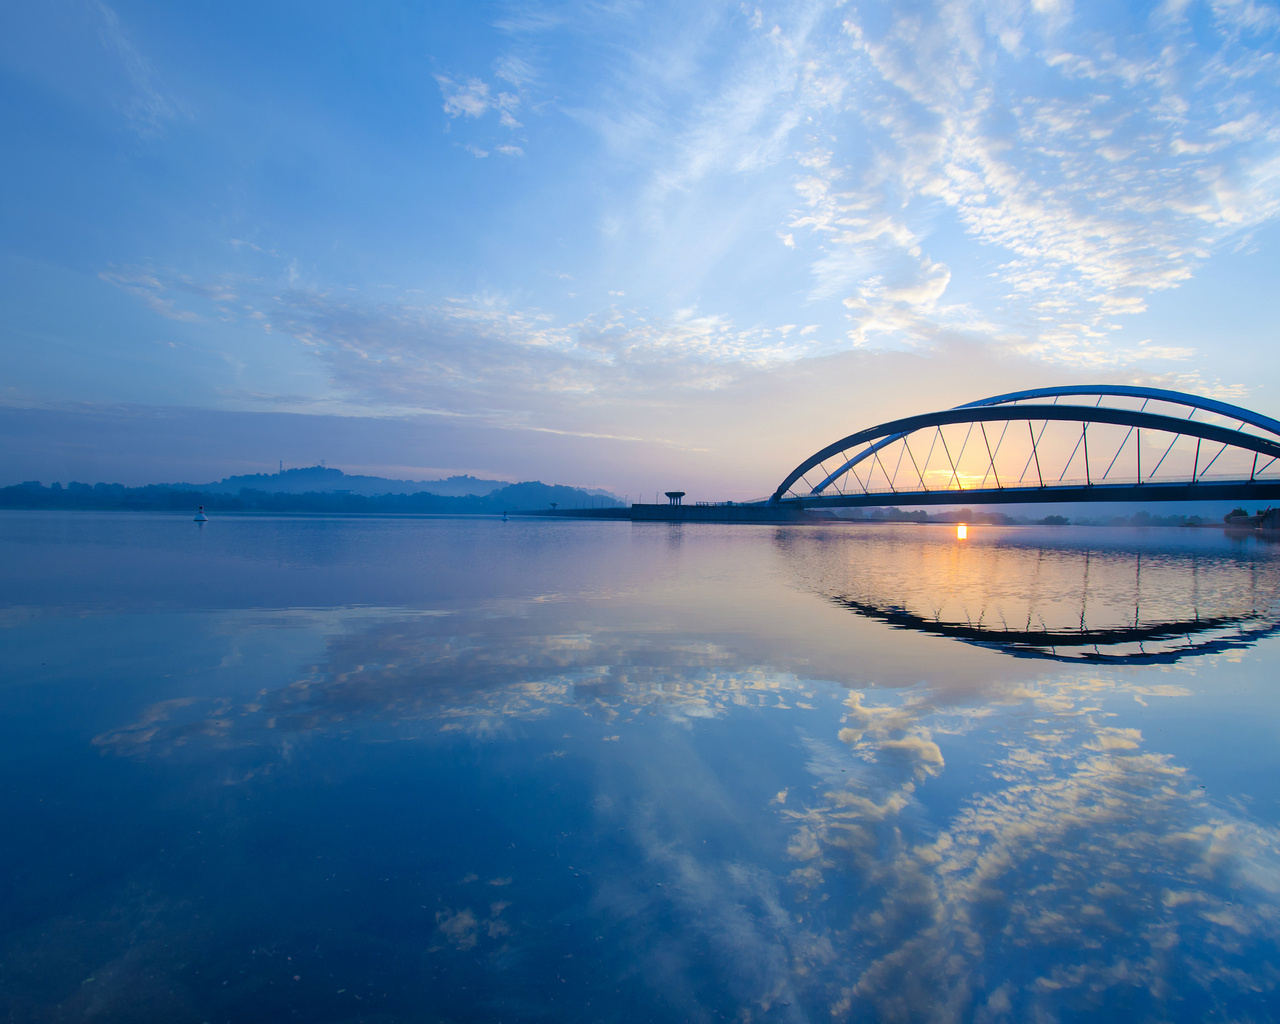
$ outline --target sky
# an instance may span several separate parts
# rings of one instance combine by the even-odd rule
[[[1279,417],[1280,6],[1252,1],[1172,2],[654,2],[120,2],[45,0],[0,5],[0,482],[199,480],[325,462],[355,472],[423,480],[458,473],[599,487],[631,496],[680,486],[698,500],[763,496],[812,451],[862,427],[1023,387],[1099,382],[1153,384],[1218,397]]]

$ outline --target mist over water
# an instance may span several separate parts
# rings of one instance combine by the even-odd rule
[[[0,631],[5,669],[0,735],[0,1001],[12,1021],[669,1021],[1274,1020],[1280,943],[1280,547],[1215,530],[969,527],[864,525],[786,527],[430,519],[217,518],[204,526],[166,515],[0,514]]]

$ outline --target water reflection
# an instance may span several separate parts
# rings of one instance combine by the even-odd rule
[[[879,607],[850,598],[833,598],[837,603],[861,615],[887,623],[890,627],[913,630],[956,639],[1021,657],[1065,661],[1083,660],[1116,663],[1155,663],[1176,661],[1189,655],[1213,654],[1254,645],[1260,639],[1280,633],[1280,625],[1274,615],[1224,616],[1093,630],[1087,623],[1078,628],[1053,629],[1044,624],[1035,630],[928,619],[897,607]]]
[[[1272,558],[1239,558],[1231,550],[1049,545],[1043,536],[1023,539],[1016,531],[991,531],[983,542],[976,537],[957,544],[922,532],[913,538],[852,535],[833,548],[830,537],[789,537],[784,549],[803,584],[853,612],[897,628],[946,637],[1028,658],[1111,663],[1169,663],[1191,655],[1213,654],[1246,647],[1280,631],[1280,565]]]
[[[582,627],[583,607],[553,603],[515,621],[483,608],[443,615],[376,614],[330,644],[326,658],[289,683],[242,700],[178,701],[150,707],[136,723],[97,736],[98,747],[118,755],[216,764],[226,784],[251,787],[309,757],[303,749],[323,737],[438,744],[483,771],[466,750],[507,748],[534,781],[549,758],[594,781],[588,801],[593,822],[571,833],[552,803],[537,828],[556,834],[576,879],[591,879],[587,930],[612,937],[593,954],[630,964],[671,1013],[690,1018],[715,1005],[743,1020],[982,1020],[1199,1017],[1258,1009],[1276,983],[1267,966],[1280,939],[1280,832],[1210,799],[1185,766],[1153,744],[1127,708],[1192,697],[1185,680],[1068,673],[992,687],[981,704],[950,702],[927,684],[901,691],[835,688],[777,665],[745,662],[733,646],[696,637]],[[540,943],[579,957],[555,932],[567,897],[515,856],[510,867],[448,860],[438,887],[473,881],[441,907],[422,943],[427,955],[484,970]],[[589,966],[556,968],[585,992],[595,991]],[[504,998],[517,999],[518,974],[486,982]],[[476,781],[455,775],[463,800],[481,799]],[[528,908],[538,889],[551,905],[539,915]],[[528,823],[509,845],[538,843]],[[747,747],[735,758],[718,744],[729,739]]]
[[[800,685],[795,676],[764,665],[744,666],[733,648],[701,638],[594,629],[572,632],[533,633],[529,616],[511,620],[485,608],[444,614],[412,614],[389,610],[329,642],[326,659],[284,686],[257,692],[238,702],[228,697],[171,699],[148,707],[137,721],[95,737],[94,744],[126,755],[169,756],[197,742],[203,746],[279,745],[300,734],[375,722],[411,729],[428,722],[442,732],[492,733],[511,720],[542,717],[553,707],[572,709],[607,724],[635,714],[657,714],[670,721],[723,716],[731,707],[789,707],[785,700],[812,694],[812,683]],[[541,606],[535,620],[545,627],[579,626],[582,609],[550,603]]]
[[[567,586],[548,570],[541,590],[409,604],[305,608],[306,578],[291,605],[111,619],[111,633],[137,628],[137,647],[161,634],[209,669],[181,692],[108,701],[81,743],[95,754],[80,783],[58,764],[73,744],[41,753],[23,777],[33,797],[7,819],[28,846],[10,856],[30,890],[0,940],[0,993],[38,1019],[140,1019],[136,1007],[182,998],[153,1019],[466,1020],[939,1021],[1273,1019],[1280,931],[1280,836],[1273,736],[1250,739],[1250,723],[1274,721],[1276,566],[1220,545],[1072,544],[972,529],[961,548],[951,532],[901,529],[672,530],[629,532],[635,564]],[[1117,667],[1106,659],[1021,662],[985,651],[991,628],[1020,630],[1026,648],[1086,630],[1102,656],[1135,644],[1226,651],[1188,663]],[[92,841],[40,846],[53,799],[100,824]],[[93,616],[62,616],[8,630],[45,630],[39,656],[94,626]],[[61,700],[3,750],[44,743],[76,705]],[[474,544],[492,579],[531,566],[532,555]],[[954,685],[959,654],[981,667],[982,686]],[[262,668],[288,635],[304,653]],[[915,617],[910,629],[884,629],[885,607]],[[547,566],[575,557],[570,524]],[[923,634],[971,629],[966,649]],[[829,672],[837,654],[863,677]],[[94,879],[63,900],[71,876]],[[886,686],[888,665],[907,667]]]
[[[844,879],[859,890],[846,938],[866,951],[832,1011],[904,1019],[1050,1019],[1092,1012],[1157,1020],[1175,1004],[1182,1019],[1203,1019],[1228,990],[1246,1001],[1261,979],[1250,972],[1270,958],[1265,947],[1275,940],[1276,833],[1210,807],[1183,769],[1168,756],[1145,749],[1140,730],[1103,725],[1087,714],[1072,725],[1062,712],[1083,709],[1082,696],[1059,688],[1042,694],[1059,709],[1053,724],[1012,740],[993,765],[990,790],[975,795],[937,833],[924,835],[909,820],[919,809],[921,783],[944,767],[932,741],[920,738],[922,721],[910,715],[917,739],[909,757],[899,757],[904,741],[891,741],[898,772],[874,771],[863,785],[831,789],[795,815],[794,855],[804,861],[799,879],[820,894]],[[887,742],[858,728],[899,710],[871,709],[854,699],[850,741],[869,755]]]

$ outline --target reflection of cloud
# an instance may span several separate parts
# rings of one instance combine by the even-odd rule
[[[981,707],[953,707],[926,689],[849,692],[837,721],[797,710],[817,690],[811,681],[743,662],[731,646],[702,638],[583,628],[552,630],[483,609],[477,613],[364,618],[358,631],[332,639],[326,659],[291,684],[245,700],[169,701],[149,709],[135,725],[98,736],[101,748],[126,755],[184,757],[242,747],[251,766],[232,783],[297,754],[309,734],[388,726],[406,738],[438,736],[441,728],[504,743],[546,721],[549,759],[562,752],[561,723],[585,715],[618,741],[596,752],[593,856],[622,848],[621,871],[573,860],[592,881],[592,910],[635,941],[627,962],[684,1017],[710,972],[740,1006],[781,1019],[976,1020],[1052,1019],[1140,994],[1139,1018],[1161,1019],[1212,997],[1227,1007],[1254,1007],[1271,979],[1251,969],[1280,938],[1280,834],[1221,812],[1171,756],[1151,750],[1151,735],[1108,716],[1103,703],[1114,695],[1176,700],[1188,691],[1147,678],[1073,674],[991,688]],[[644,746],[654,718],[674,724],[676,736],[726,736],[725,721],[742,725],[785,713],[803,730],[783,742],[807,758],[807,776],[764,774],[756,808],[727,791],[722,758],[693,756],[691,745]],[[527,927],[501,896],[523,901],[520,880],[498,868],[461,877],[461,890],[434,908],[433,952],[481,957]]]
[[[1060,1012],[1084,1012],[1139,993],[1140,1005],[1155,1018],[1212,997],[1249,1002],[1278,979],[1250,973],[1247,966],[1280,938],[1275,902],[1280,866],[1280,834],[1226,816],[1211,806],[1169,756],[1148,752],[1138,729],[1097,725],[1093,683],[1043,683],[1021,698],[1039,704],[1047,696],[1060,708],[1051,725],[1031,725],[1023,736],[998,740],[992,778],[1003,783],[970,798],[931,836],[911,820],[920,810],[916,774],[890,766],[826,790],[817,804],[780,811],[795,823],[788,854],[801,865],[791,878],[812,901],[854,883],[860,894],[835,943],[854,950],[835,1010],[856,1019],[962,1020],[975,1004],[979,1019],[1056,1019]],[[864,730],[862,743],[901,752],[897,731],[924,736],[924,724],[941,713],[923,702],[869,707],[856,692],[848,703],[851,723],[893,722],[894,730]],[[909,745],[928,766],[933,751],[918,741]]]
[[[664,896],[687,924],[682,935],[641,953],[654,984],[671,994],[667,997],[685,1014],[697,1014],[696,1001],[692,995],[689,965],[699,947],[711,949],[715,969],[724,973],[726,985],[761,1012],[779,1011],[783,1020],[799,1020],[795,962],[806,959],[822,961],[822,942],[791,919],[778,877],[758,866],[735,860],[724,862],[709,860],[671,831],[652,809],[641,809],[626,820],[631,837],[643,853],[648,868],[667,880],[660,885]],[[612,902],[635,898],[615,890],[615,883],[609,883],[602,899]]]
[[[492,940],[504,939],[511,934],[511,926],[501,915],[512,904],[508,901],[497,901],[489,904],[489,916],[480,920],[469,906],[457,911],[447,908],[436,912],[435,917],[437,930],[446,943],[460,951],[474,950],[482,937]],[[431,951],[439,950],[440,946],[434,946]]]
[[[674,721],[723,716],[733,707],[779,707],[781,693],[813,697],[809,683],[759,667],[739,667],[732,651],[718,645],[669,637],[611,633],[530,635],[508,621],[501,629],[488,620],[427,615],[381,621],[368,631],[340,637],[331,646],[328,662],[292,683],[239,704],[223,699],[166,701],[148,708],[136,723],[97,736],[95,744],[127,755],[170,755],[197,741],[219,745],[280,747],[301,734],[337,727],[356,719],[417,725],[431,722],[435,730],[499,737],[512,719],[544,716],[553,707],[574,709],[606,723],[640,714],[659,715]]]
[[[855,691],[846,702],[846,726],[839,731],[838,738],[865,758],[879,753],[901,756],[911,763],[918,778],[936,774],[943,766],[943,759],[940,749],[927,730],[922,730],[917,726],[918,716],[913,706],[896,707],[892,706],[870,707],[863,704],[863,696]]]
[[[446,940],[458,948],[464,950],[473,948],[477,941],[477,920],[469,907],[459,911],[444,910],[436,913],[437,928]]]

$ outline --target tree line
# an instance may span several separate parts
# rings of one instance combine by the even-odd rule
[[[193,511],[202,506],[206,512],[282,512],[420,514],[498,514],[508,511],[550,508],[554,502],[561,508],[614,507],[619,503],[576,488],[533,481],[511,484],[486,495],[446,496],[426,492],[369,496],[342,491],[310,492],[295,494],[243,488],[233,494],[155,485],[128,487],[118,483],[80,483],[43,485],[38,480],[0,488],[0,508],[88,510]]]

